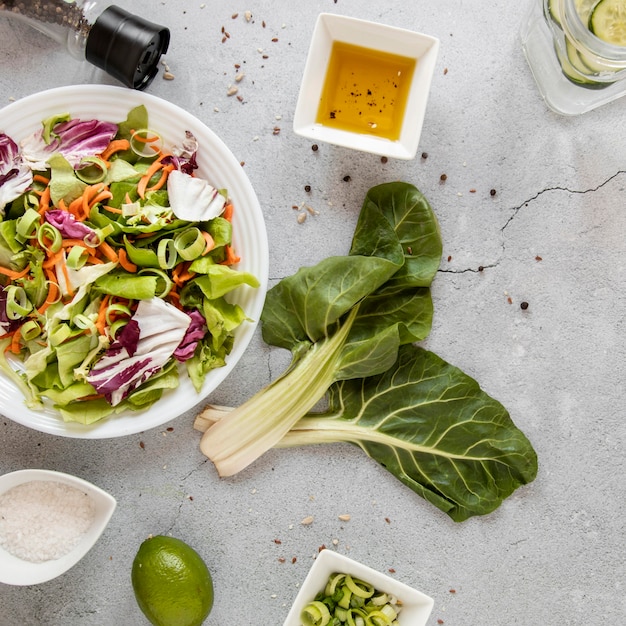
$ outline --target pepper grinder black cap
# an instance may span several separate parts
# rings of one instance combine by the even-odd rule
[[[129,87],[140,90],[148,86],[158,71],[158,63],[160,58],[168,49],[170,38],[169,30],[130,13],[113,5],[106,8],[96,20],[91,29],[87,38],[85,53],[86,60],[103,70]]]

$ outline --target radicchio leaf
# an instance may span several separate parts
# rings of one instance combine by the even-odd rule
[[[194,355],[197,345],[203,338],[207,331],[207,326],[204,318],[199,311],[195,310],[188,314],[191,319],[191,323],[181,343],[175,351],[173,356],[180,362],[184,362]]]
[[[191,322],[190,316],[157,297],[150,300],[141,300],[133,317],[120,334],[120,338],[114,342],[97,363],[87,377],[87,381],[115,407],[135,389],[163,367],[170,358],[183,339]]]
[[[16,330],[20,327],[22,320],[13,320],[9,318],[6,311],[7,295],[5,288],[0,288],[0,337],[1,337]]]
[[[32,172],[29,167],[25,165],[20,154],[18,145],[6,134],[0,133],[0,215],[3,215],[5,206],[25,192],[32,182]]]
[[[97,237],[95,231],[90,227],[82,222],[76,220],[75,216],[67,211],[59,209],[50,209],[44,213],[45,220],[56,228],[66,238],[86,239],[89,241],[97,242]]]
[[[66,122],[59,123],[54,126],[50,143],[46,143],[43,134],[43,129],[36,131],[22,142],[22,154],[32,169],[45,169],[48,158],[56,153],[60,153],[73,167],[77,166],[84,157],[96,155],[104,151],[116,134],[118,126],[113,123],[96,120],[85,120],[73,119]]]

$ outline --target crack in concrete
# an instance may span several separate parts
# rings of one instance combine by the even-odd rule
[[[533,196],[523,202],[519,205],[511,209],[512,214],[499,231],[504,232],[523,207],[527,206],[545,193],[552,191],[560,191],[572,194],[577,194],[582,195],[595,192],[602,188],[619,176],[626,173],[626,170],[618,170],[618,171],[606,179],[595,187],[582,190],[571,189],[567,187],[560,187],[560,186],[545,188],[538,192]]]
[[[599,190],[621,175],[626,174],[626,170],[619,170],[597,185],[597,186],[582,190],[571,189],[567,187],[549,187],[541,190],[517,206],[510,209],[512,213],[505,223],[500,229],[502,235],[521,210],[536,200],[545,193],[552,191],[561,191],[566,193],[583,195],[589,193],[593,193]],[[487,265],[480,265],[476,268],[454,269],[439,269],[437,273],[448,274],[480,273],[487,269],[498,267],[499,262],[495,262]],[[502,256],[506,248],[504,240],[501,242]]]

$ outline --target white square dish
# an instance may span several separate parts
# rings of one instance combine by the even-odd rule
[[[116,507],[116,501],[111,495],[85,480],[62,472],[34,469],[25,469],[0,476],[0,496],[11,489],[32,481],[52,482],[59,483],[72,487],[86,494],[91,498],[94,508],[94,518],[89,528],[82,536],[77,544],[66,554],[60,558],[39,562],[33,562],[19,558],[0,546],[0,583],[19,586],[39,584],[58,577],[72,567],[87,554],[97,541],[106,527]]]
[[[423,593],[393,578],[329,549],[324,549],[318,555],[298,593],[283,626],[302,626],[300,619],[301,612],[308,603],[313,601],[318,592],[323,590],[331,574],[336,573],[344,573],[367,582],[374,586],[377,590],[394,596],[402,602],[402,609],[398,615],[398,622],[400,626],[425,626],[434,606],[434,600]]]
[[[325,142],[349,148],[399,159],[412,159],[416,154],[426,111],[426,107],[440,43],[437,38],[412,31],[349,17],[323,13],[318,16],[311,41],[294,116],[294,133],[312,140]],[[410,82],[398,140],[392,140],[365,132],[356,132],[335,128],[318,122],[318,111],[324,88],[333,46],[337,42],[365,49],[372,54],[393,55],[415,60],[415,68]]]

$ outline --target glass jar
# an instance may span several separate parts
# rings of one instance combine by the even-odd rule
[[[586,112],[626,94],[626,45],[619,45],[602,40],[589,30],[589,17],[601,0],[532,0],[529,13],[521,29],[522,46],[536,82],[543,97],[551,109],[564,115],[574,115]]]
[[[67,51],[77,60],[86,60],[108,73],[127,86],[138,89],[144,89],[158,72],[158,62],[169,46],[170,34],[168,29],[134,15],[116,6],[96,0],[0,0],[0,16],[6,16],[24,21],[66,47]]]

